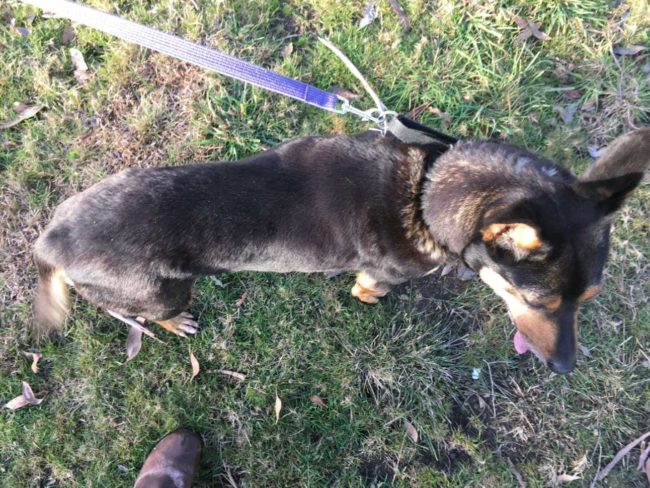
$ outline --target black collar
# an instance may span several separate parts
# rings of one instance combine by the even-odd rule
[[[439,147],[440,152],[444,152],[452,147],[458,140],[458,139],[434,130],[410,119],[402,115],[398,115],[388,123],[387,130],[403,143],[408,144],[427,146],[434,145]]]

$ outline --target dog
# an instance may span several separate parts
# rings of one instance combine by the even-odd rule
[[[399,116],[384,134],[373,130],[350,136],[303,137],[241,161],[129,170],[113,175],[63,202],[34,246],[34,258],[39,274],[34,310],[33,335],[43,337],[61,327],[69,311],[68,286],[72,286],[81,297],[123,319],[149,320],[180,336],[197,332],[198,324],[187,311],[193,284],[199,277],[235,271],[357,273],[351,295],[372,305],[399,283],[426,275],[446,261],[461,260],[504,300],[516,328],[515,346],[519,352],[530,349],[556,373],[570,373],[576,362],[578,305],[599,293],[607,255],[612,216],[640,181],[650,162],[650,129],[637,130],[614,140],[601,157],[579,177],[527,150],[494,142],[458,141]]]

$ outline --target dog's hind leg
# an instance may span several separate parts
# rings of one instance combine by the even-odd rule
[[[102,285],[84,283],[76,286],[79,293],[90,301],[107,310],[116,318],[131,325],[130,321],[134,321],[136,317],[157,323],[167,330],[177,335],[184,337],[188,334],[195,334],[198,330],[198,324],[187,311],[190,302],[193,279],[145,279],[141,276],[133,276],[131,280],[124,278],[118,280],[112,277],[103,281]]]
[[[384,282],[380,282],[371,277],[370,275],[364,272],[357,273],[356,282],[351,291],[352,295],[364,303],[373,304],[378,303],[379,299],[387,294],[392,288],[390,284]]]

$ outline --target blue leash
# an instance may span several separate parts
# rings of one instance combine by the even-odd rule
[[[272,71],[215,50],[167,33],[67,0],[20,0],[24,3],[32,5],[43,10],[122,39],[235,79],[252,84],[261,88],[296,99],[325,110],[339,114],[354,113],[362,118],[386,126],[386,116],[395,114],[386,110],[382,103],[377,108],[364,111],[352,106],[348,100],[332,92],[325,91],[314,86],[282,75]]]

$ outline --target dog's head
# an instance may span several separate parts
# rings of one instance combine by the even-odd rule
[[[613,141],[602,156],[579,178],[570,177],[550,184],[546,181],[540,182],[529,192],[514,191],[484,211],[471,244],[464,249],[463,258],[505,302],[516,327],[515,345],[520,352],[530,349],[557,373],[568,373],[574,368],[576,357],[578,308],[581,303],[596,296],[601,288],[602,275],[608,252],[610,225],[613,214],[640,182],[650,162],[650,129],[644,129],[623,136]]]

